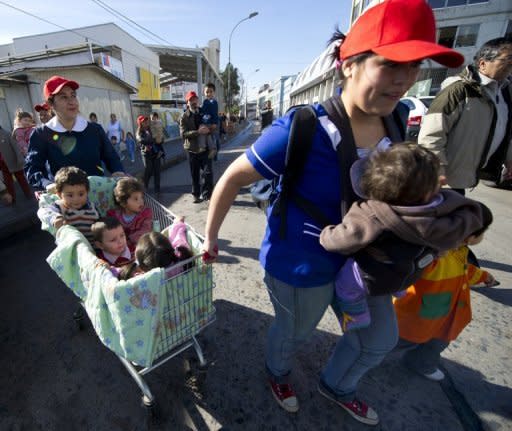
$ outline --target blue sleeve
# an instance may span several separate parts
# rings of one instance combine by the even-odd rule
[[[100,144],[101,149],[100,156],[101,160],[104,162],[107,168],[111,173],[120,171],[124,172],[125,170],[120,160],[119,156],[113,147],[105,132],[101,126],[94,124],[89,125],[97,128],[99,134]]]
[[[247,149],[245,153],[253,167],[265,178],[271,179],[282,174],[284,170],[287,146],[293,112],[277,120]]]
[[[218,104],[217,100],[214,100],[212,104],[212,123],[218,125],[219,121],[218,110]]]
[[[48,177],[48,171],[46,167],[46,163],[48,159],[48,142],[43,137],[43,127],[38,128],[30,135],[28,152],[25,159],[24,171],[30,184],[37,190],[44,190],[47,186],[53,182]]]

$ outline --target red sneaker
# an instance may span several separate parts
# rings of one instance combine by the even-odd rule
[[[330,400],[336,403],[349,413],[353,418],[362,423],[369,425],[376,425],[380,422],[378,416],[375,410],[362,401],[356,398],[349,402],[340,401],[337,396],[321,381],[318,386],[318,389],[321,394]]]
[[[277,402],[282,408],[288,412],[294,413],[298,411],[299,407],[298,400],[295,393],[293,389],[289,383],[278,383],[273,379],[269,377],[269,381],[271,388],[272,393]]]

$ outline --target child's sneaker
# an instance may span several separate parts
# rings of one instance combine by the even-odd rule
[[[318,387],[318,391],[325,397],[339,405],[355,419],[360,422],[369,425],[376,425],[380,422],[378,416],[375,410],[362,401],[356,398],[349,402],[341,401],[337,395],[323,382],[320,380]]]
[[[371,322],[371,318],[369,310],[367,310],[360,314],[350,314],[343,312],[340,322],[343,332],[347,332],[347,331],[365,328],[369,326]]]
[[[295,392],[292,387],[289,383],[279,383],[273,378],[269,376],[269,381],[271,388],[272,393],[278,404],[285,410],[289,412],[294,413],[298,411],[299,409],[298,399],[297,398]]]
[[[434,381],[438,382],[443,380],[445,377],[445,375],[443,371],[442,372],[439,368],[435,368],[437,369],[433,372],[431,373],[423,373],[423,376],[428,379]]]

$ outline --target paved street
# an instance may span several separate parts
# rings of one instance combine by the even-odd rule
[[[148,426],[137,387],[115,356],[101,344],[89,324],[82,333],[75,329],[71,316],[76,304],[75,297],[56,277],[44,260],[54,246],[51,237],[35,228],[4,242],[0,248],[0,283],[2,288],[4,308],[0,316],[0,338],[2,346],[0,385],[3,389],[0,401],[0,430],[7,430],[210,430],[365,430],[372,429],[354,421],[316,392],[317,377],[340,333],[338,325],[330,311],[325,315],[311,341],[298,355],[293,377],[301,404],[301,411],[295,415],[286,413],[278,407],[267,388],[263,366],[263,349],[266,332],[272,318],[272,309],[262,282],[257,256],[265,222],[263,214],[253,205],[248,190],[242,190],[221,231],[221,258],[214,268],[216,285],[214,293],[217,319],[200,337],[208,362],[207,371],[199,371],[192,352],[186,352],[148,375],[147,380],[159,404],[162,422]],[[377,409],[382,421],[376,430],[477,430],[481,419],[484,430],[512,430],[512,332],[510,325],[512,298],[512,213],[512,193],[481,186],[468,196],[483,200],[493,209],[496,221],[482,244],[474,248],[483,265],[491,271],[502,284],[496,289],[481,288],[473,294],[473,321],[444,354],[443,366],[451,377],[441,385],[425,380],[400,367],[397,353],[392,353],[382,365],[364,377],[359,394]],[[203,232],[208,203],[192,204],[188,166],[185,161],[164,172],[161,201],[175,213],[185,215],[189,224]],[[222,151],[215,166],[215,178],[257,135],[250,135],[248,140],[234,142]]]

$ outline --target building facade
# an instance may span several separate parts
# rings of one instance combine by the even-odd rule
[[[159,77],[160,67],[158,55],[114,23],[102,24],[55,32],[29,36],[14,38],[12,44],[0,45],[0,59],[24,57],[34,54],[48,52],[86,44],[92,46],[108,48],[113,46],[117,48],[93,59],[98,65],[126,82],[137,90],[132,96],[133,99],[160,99],[160,88]]]

